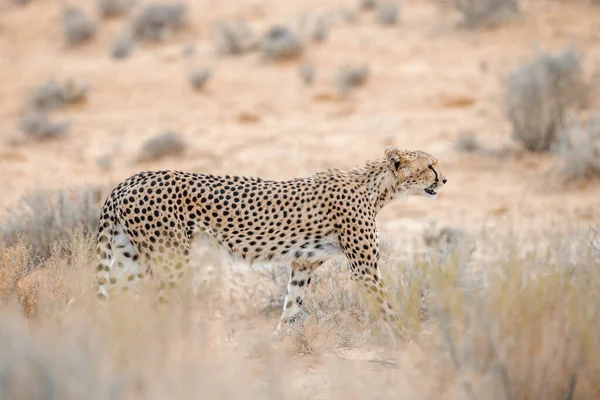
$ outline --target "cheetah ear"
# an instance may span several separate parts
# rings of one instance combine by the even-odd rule
[[[389,162],[391,167],[394,171],[398,171],[402,168],[406,166],[409,161],[405,156],[406,152],[399,150],[394,147],[390,146],[385,149],[385,154],[386,158]]]

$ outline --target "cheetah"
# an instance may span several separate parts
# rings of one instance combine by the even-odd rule
[[[415,195],[434,198],[447,181],[440,169],[436,158],[422,151],[410,151],[388,146],[382,158],[348,170],[332,169],[304,178],[282,181],[240,176],[219,176],[167,170],[137,173],[115,187],[103,205],[97,235],[97,252],[99,263],[96,269],[95,288],[98,298],[105,298],[116,291],[127,291],[149,274],[156,283],[159,303],[166,302],[172,289],[176,288],[186,273],[190,260],[190,248],[197,235],[207,235],[229,254],[250,263],[289,262],[291,269],[283,310],[276,333],[286,324],[294,322],[301,314],[305,293],[314,272],[327,260],[339,254],[344,254],[349,264],[351,279],[359,284],[386,321],[397,327],[400,323],[382,280],[378,265],[379,253],[376,215],[384,206],[397,197]]]

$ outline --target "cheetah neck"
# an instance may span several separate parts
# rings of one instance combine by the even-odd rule
[[[389,167],[389,163],[385,158],[379,160],[367,162],[365,166],[351,170],[350,174],[365,188],[368,200],[371,202],[376,212],[378,212],[394,198],[395,192],[395,186],[396,180],[393,172]]]

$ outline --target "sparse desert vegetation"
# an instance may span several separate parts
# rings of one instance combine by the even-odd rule
[[[557,53],[541,53],[533,60],[514,69],[508,76],[506,80],[506,112],[511,123],[514,137],[528,150],[535,151],[548,151],[555,142],[558,134],[565,126],[565,120],[569,112],[584,105],[589,93],[589,87],[584,78],[580,59],[581,55],[576,49],[571,47]]]
[[[559,134],[556,146],[556,151],[560,157],[560,173],[566,181],[596,179],[600,178],[600,128],[597,117],[591,117],[584,121],[575,120],[568,123]]]
[[[2,77],[0,111],[0,399],[368,398],[437,399],[593,399],[600,393],[600,290],[600,141],[595,63],[600,46],[594,35],[600,20],[600,8],[591,1],[441,0],[343,0],[332,2],[253,0],[222,2],[95,0],[60,3],[30,0],[12,0],[0,13],[0,73]],[[137,292],[99,303],[91,290],[96,262],[95,235],[103,201],[118,182],[143,170],[171,169],[212,174],[253,176],[269,180],[292,179],[332,168],[349,168],[380,156],[387,145],[431,152],[449,181],[434,201],[411,196],[396,201],[379,214],[380,269],[407,331],[407,340],[397,340],[368,308],[359,289],[351,282],[344,257],[330,260],[317,271],[305,301],[306,315],[277,341],[271,336],[282,311],[290,266],[231,263],[212,246],[193,248],[191,272],[167,309],[155,309],[153,279],[146,278]],[[452,12],[440,16],[439,5]]]
[[[508,20],[514,18],[520,11],[519,0],[438,0],[442,7],[452,9],[458,12],[461,17],[461,25],[469,29],[474,29],[497,26]]]
[[[303,45],[295,32],[288,27],[283,25],[276,25],[269,28],[263,35],[260,46],[262,57],[267,60],[279,60],[295,58],[301,55],[303,51]]]
[[[84,11],[76,7],[70,6],[64,7],[62,20],[64,35],[68,43],[72,45],[80,45],[92,39],[96,35],[97,29],[97,25],[91,18],[86,15]]]
[[[181,30],[186,26],[187,20],[188,8],[187,4],[180,2],[161,2],[159,3],[148,3],[140,10],[133,20],[132,27],[133,36],[136,40],[152,42],[166,39],[170,35],[177,31]]]
[[[168,130],[163,133],[158,134],[144,141],[138,154],[137,159],[140,162],[155,161],[166,157],[182,155],[186,148],[185,140],[180,135],[173,131]]]

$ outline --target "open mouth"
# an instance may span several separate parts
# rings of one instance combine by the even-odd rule
[[[437,186],[437,184],[435,183],[426,188],[424,190],[425,193],[431,196],[433,196],[437,195],[437,192],[434,190]]]

